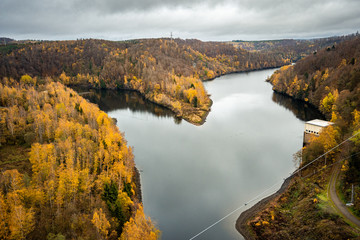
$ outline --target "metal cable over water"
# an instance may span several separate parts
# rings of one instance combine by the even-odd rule
[[[283,179],[271,186],[261,193],[247,202],[242,205],[229,213],[222,218],[218,220],[201,231],[188,240],[192,240],[199,236],[210,229],[230,216],[242,208],[254,201],[267,192],[275,186],[285,181],[285,179]],[[360,134],[360,132],[358,132],[340,143],[323,154],[313,160],[302,167],[293,172],[289,177],[295,176],[294,175],[310,165],[328,154],[340,146],[351,139]],[[359,153],[357,153],[345,158],[338,161],[337,162],[347,159]],[[321,171],[316,172],[317,173]]]

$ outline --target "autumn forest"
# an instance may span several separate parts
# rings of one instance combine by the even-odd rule
[[[356,186],[353,193],[353,204],[349,209],[355,216],[360,216],[359,166],[360,160],[359,156],[360,144],[359,138],[360,124],[360,95],[359,91],[360,77],[360,37],[356,38],[321,49],[300,60],[294,65],[283,66],[272,75],[268,80],[273,86],[273,90],[280,93],[302,101],[315,106],[325,115],[326,119],[336,124],[322,131],[319,137],[313,137],[303,149],[294,155],[294,159],[299,163],[301,167],[308,164],[319,156],[329,152],[322,160],[311,165],[294,178],[287,191],[268,205],[266,209],[261,211],[249,221],[250,226],[260,239],[282,239],[287,238],[302,239],[304,235],[317,239],[324,239],[325,235],[328,239],[356,239],[359,233],[347,222],[335,212],[331,210],[332,206],[329,202],[327,190],[329,186],[332,166],[340,166],[339,182],[336,188],[343,201],[351,202],[352,186]],[[340,144],[340,147],[332,150]],[[346,141],[349,137],[351,141]]]
[[[0,239],[158,239],[161,234],[149,217],[144,214],[141,195],[140,178],[131,148],[116,125],[115,121],[97,106],[82,98],[72,87],[81,86],[90,89],[124,89],[138,92],[146,99],[171,110],[176,116],[196,125],[204,124],[212,104],[211,98],[202,82],[230,73],[282,67],[268,79],[276,91],[316,106],[328,119],[336,123],[336,127],[331,128],[304,150],[303,158],[304,164],[318,154],[322,154],[353,132],[359,131],[360,107],[359,81],[360,73],[360,40],[356,34],[343,37],[326,38],[315,41],[284,41],[254,42],[234,41],[230,43],[166,38],[119,41],[84,39],[73,41],[8,41],[0,47]],[[359,183],[359,156],[347,160],[343,169],[345,173],[341,187],[348,190],[351,183]],[[257,222],[253,220],[252,225],[255,232],[266,239],[273,228],[259,230]],[[359,151],[360,141],[358,137],[349,147],[353,153]],[[358,215],[360,211],[359,192],[358,188],[354,210]],[[262,214],[259,218],[270,219],[273,212],[282,212],[276,209]],[[290,197],[286,195],[280,204],[285,204]],[[350,229],[345,228],[346,234],[351,237]],[[334,224],[325,222],[329,228]],[[288,65],[296,61],[296,65]]]

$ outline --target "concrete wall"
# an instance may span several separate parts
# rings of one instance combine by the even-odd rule
[[[306,122],[305,127],[305,132],[308,133],[312,134],[319,135],[319,134],[323,127],[319,126],[311,125],[313,124],[307,124]]]
[[[303,141],[303,146],[306,146],[309,142],[311,138],[311,137],[316,136],[314,137],[318,137],[318,135],[312,133],[304,132]]]

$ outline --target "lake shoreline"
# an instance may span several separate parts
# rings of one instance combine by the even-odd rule
[[[261,200],[253,206],[247,210],[241,213],[236,222],[235,227],[240,234],[247,240],[252,240],[256,239],[253,232],[250,229],[248,225],[249,220],[255,216],[258,213],[262,211],[266,208],[268,204],[275,200],[282,194],[287,190],[294,176],[293,175],[284,180],[284,181],[280,189],[273,194]]]
[[[147,95],[136,89],[126,88],[104,88],[110,90],[120,90],[133,91],[138,93],[145,99],[157,105],[168,109],[173,112],[174,116],[183,119],[188,122],[194,125],[199,126],[203,125],[206,121],[206,119],[211,110],[211,105],[212,107],[213,102],[209,97],[210,101],[201,107],[192,107],[191,104],[182,104],[182,110],[175,109],[171,104],[164,104],[160,102],[155,100],[154,97],[150,97]],[[203,82],[213,81],[217,78],[227,75],[242,73],[247,73],[264,70],[275,69],[282,66],[276,66],[274,67],[269,67],[250,70],[233,71],[226,73],[217,75],[212,78],[201,80]],[[102,88],[97,88],[89,84],[75,85],[77,84],[67,86],[71,88],[75,87],[81,87],[87,90],[96,89],[100,89]]]
[[[143,193],[144,206],[148,215],[157,222],[159,227],[163,232],[164,239],[183,239],[203,228],[204,223],[212,219],[220,218],[222,214],[217,211],[219,201],[228,194],[230,202],[238,201],[243,202],[248,201],[246,191],[262,192],[266,186],[268,181],[279,181],[278,176],[284,176],[293,171],[294,167],[288,156],[297,150],[300,144],[299,139],[290,138],[289,142],[267,145],[279,128],[287,129],[278,139],[289,138],[294,134],[287,134],[292,131],[299,132],[303,129],[303,124],[299,122],[293,111],[284,111],[282,105],[273,100],[273,92],[265,80],[275,70],[260,70],[247,73],[231,74],[204,84],[214,103],[204,125],[198,127],[183,121],[176,122],[173,113],[169,111],[166,115],[158,114],[160,109],[152,105],[159,105],[147,100],[141,95],[132,91],[109,93],[105,91],[98,91],[96,96],[89,96],[89,100],[107,108],[109,116],[118,119],[118,124],[125,133],[130,145],[135,146],[135,161],[141,172],[141,189]],[[250,167],[262,166],[268,158],[268,153],[261,157],[256,152],[260,146],[267,152],[264,147],[268,147],[269,151],[275,149],[279,146],[279,151],[274,151],[273,160],[274,171],[265,168],[260,171],[267,174],[262,174],[257,179],[266,184],[263,186],[252,180],[252,186],[245,184],[238,193],[225,189],[216,190],[228,182],[247,182],[255,176],[249,171],[245,171]],[[242,239],[234,224],[219,227],[214,233],[209,233],[207,239]],[[255,132],[260,125],[269,130],[264,133]],[[220,162],[219,149],[228,153]],[[193,202],[194,195],[201,202],[208,204],[198,204]],[[236,222],[240,214],[232,216],[232,222]],[[242,169],[246,172],[240,176],[237,169]],[[214,179],[213,173],[219,173],[219,179]],[[203,176],[199,180],[199,168]],[[182,227],[178,228],[179,221],[183,222]],[[221,140],[221,145],[216,144],[217,140]],[[158,171],[157,166],[161,166],[162,170]],[[281,168],[274,167],[281,163]],[[193,222],[188,222],[191,215]],[[206,182],[210,186],[202,186]],[[280,124],[283,120],[287,124]],[[277,185],[280,188],[282,181]],[[255,101],[257,105],[251,105]]]
[[[202,82],[206,82],[215,80],[217,78],[228,75],[242,73],[248,73],[258,71],[267,70],[276,69],[281,67],[284,65],[281,65],[279,66],[266,67],[262,68],[249,70],[244,70],[232,71],[227,73],[216,75],[215,77],[207,79],[201,80]]]
[[[250,229],[248,225],[250,219],[255,217],[258,213],[262,211],[266,208],[268,204],[274,201],[282,194],[286,192],[290,184],[291,180],[294,176],[291,176],[284,180],[284,181],[280,189],[273,194],[269,196],[264,198],[247,210],[241,213],[236,222],[235,227],[240,234],[247,240],[251,240],[255,239],[255,235],[254,234]],[[278,91],[275,89],[273,89],[274,92],[279,94],[290,98],[308,105],[315,109],[319,110],[316,106],[309,102],[294,97],[284,92]],[[267,79],[266,81],[268,82],[272,85]]]
[[[137,200],[141,203],[142,203],[142,198],[141,181],[141,177],[139,169],[135,166],[134,165],[134,169],[133,182],[134,182],[136,187],[135,190],[135,196]]]
[[[302,102],[303,104],[308,105],[315,109],[325,116],[320,110],[317,106],[312,103],[308,101],[306,101],[300,98],[297,98],[288,94],[287,93],[282,91],[278,91],[275,89],[273,89],[273,91],[279,94],[290,98],[296,101]],[[270,82],[269,83],[273,86]]]
[[[256,239],[256,235],[252,232],[249,226],[249,221],[253,218],[259,213],[265,210],[268,205],[272,202],[276,201],[279,196],[287,191],[292,179],[295,176],[289,176],[284,182],[278,191],[271,195],[261,200],[249,209],[241,213],[236,222],[235,227],[240,234],[247,240],[252,240]],[[278,94],[288,97],[294,100],[310,106],[310,107],[315,109],[319,111],[319,113],[323,114],[318,108],[318,107],[311,103],[300,98],[297,98],[288,94],[285,92],[277,90],[273,88],[273,91]],[[268,82],[273,86],[275,86],[268,80],[265,81]],[[325,120],[325,115],[323,115]]]

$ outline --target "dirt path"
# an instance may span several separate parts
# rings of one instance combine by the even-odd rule
[[[251,240],[256,239],[247,224],[247,221],[253,217],[259,212],[263,210],[269,202],[270,202],[285,191],[289,185],[291,178],[288,178],[277,192],[270,196],[260,201],[249,209],[243,212],[237,220],[236,224],[236,228],[243,236],[247,240]],[[351,222],[360,229],[360,220],[349,212],[346,206],[342,202],[339,198],[336,192],[336,182],[340,172],[341,167],[341,163],[338,163],[333,169],[328,188],[328,195],[330,199],[338,210],[344,217],[347,221]]]
[[[339,163],[335,165],[333,170],[332,173],[328,189],[328,194],[330,198],[330,199],[334,204],[337,209],[344,217],[345,218],[359,228],[360,228],[360,220],[351,213],[349,211],[345,205],[339,198],[336,192],[336,182],[340,172],[341,164],[342,163]]]

